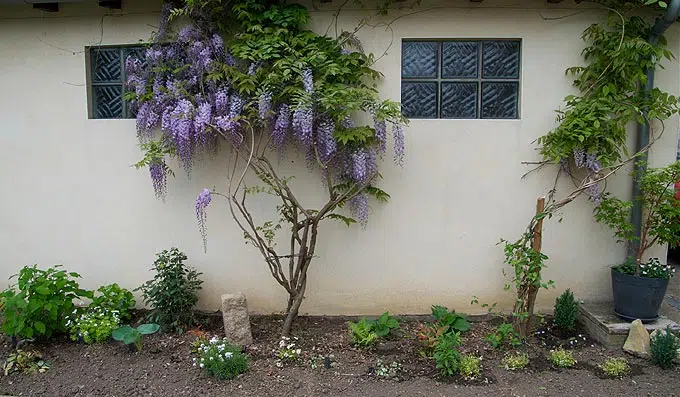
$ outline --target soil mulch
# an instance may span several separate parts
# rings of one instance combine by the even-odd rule
[[[135,352],[116,342],[86,346],[64,339],[29,347],[41,351],[51,367],[46,373],[32,375],[16,374],[0,377],[0,393],[16,396],[337,396],[564,396],[608,396],[622,394],[629,396],[680,396],[680,369],[664,371],[636,358],[628,357],[632,367],[631,374],[621,379],[608,379],[597,366],[608,356],[622,356],[622,352],[607,351],[587,338],[582,330],[577,330],[571,335],[560,334],[549,326],[539,326],[536,335],[518,349],[528,352],[531,362],[525,370],[508,371],[500,366],[505,352],[491,348],[483,339],[493,328],[495,322],[477,322],[464,336],[462,351],[483,357],[483,375],[477,379],[469,381],[459,377],[441,378],[433,360],[420,355],[422,348],[416,336],[419,321],[403,320],[399,332],[368,350],[350,346],[346,324],[349,318],[335,317],[299,317],[293,333],[298,338],[295,342],[302,351],[302,359],[279,368],[273,352],[278,346],[282,318],[278,316],[254,316],[252,320],[254,344],[246,349],[250,359],[249,372],[229,381],[219,381],[204,375],[192,365],[191,344],[195,338],[195,331],[181,335],[158,334],[145,337],[143,351]],[[572,350],[579,363],[572,369],[554,369],[547,358],[549,350],[561,345]],[[212,335],[223,335],[221,317],[207,316],[199,329]],[[9,341],[5,338],[0,346],[0,357],[5,358],[13,351]],[[380,375],[380,367],[390,367],[395,361],[397,370],[387,376]]]

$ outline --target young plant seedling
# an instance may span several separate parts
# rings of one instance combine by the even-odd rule
[[[140,324],[137,328],[133,328],[127,325],[122,326],[116,329],[112,332],[112,336],[115,340],[120,341],[127,345],[134,344],[138,352],[142,350],[142,335],[147,335],[155,333],[159,331],[160,327],[158,324],[148,323],[150,324]]]

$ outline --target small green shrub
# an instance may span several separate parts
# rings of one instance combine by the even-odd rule
[[[508,354],[503,358],[502,363],[506,370],[512,371],[513,370],[526,368],[529,363],[529,358],[526,353],[522,353],[516,352],[518,353],[512,353]]]
[[[508,346],[515,347],[521,345],[522,341],[519,335],[512,325],[508,323],[501,323],[496,329],[496,330],[487,335],[484,339],[487,342],[495,349],[502,349]]]
[[[90,306],[91,308],[98,307],[111,311],[116,311],[122,322],[128,322],[131,318],[130,310],[135,306],[136,302],[131,291],[120,287],[118,284],[114,283],[113,284],[102,286],[97,289],[98,295],[95,292],[95,296]]]
[[[680,342],[676,336],[672,332],[669,327],[665,330],[658,331],[651,339],[650,344],[651,362],[656,365],[664,369],[672,368],[673,362],[678,356],[678,349],[680,349]]]
[[[568,289],[557,298],[554,307],[554,323],[557,328],[566,331],[572,331],[575,327],[579,312],[579,306],[574,297],[572,292]]]
[[[97,342],[106,342],[111,336],[113,331],[119,327],[121,321],[117,311],[110,310],[99,307],[90,309],[85,313],[79,314],[74,310],[74,316],[65,323],[69,329],[70,337],[74,342],[82,338],[84,343],[89,344]]]
[[[478,378],[482,374],[481,358],[470,354],[461,357],[459,364],[459,372],[465,379],[470,380]]]
[[[446,328],[445,333],[465,332],[470,330],[471,326],[465,317],[465,316],[458,314],[454,311],[450,311],[445,307],[438,305],[434,305],[432,308],[432,314],[437,324]]]
[[[421,351],[421,355],[428,357],[432,357],[435,348],[443,334],[447,331],[448,328],[437,324],[419,324],[417,331],[417,337],[423,346],[423,350]]]
[[[359,322],[349,322],[348,326],[350,333],[350,338],[353,345],[364,347],[370,346],[376,342],[379,336],[374,332],[372,323],[363,317]]]
[[[64,333],[68,331],[66,324],[67,318],[74,310],[73,299],[92,298],[92,292],[80,288],[76,278],[80,278],[79,274],[59,269],[62,265],[56,265],[45,270],[34,265],[23,267],[18,274],[10,278],[17,277],[17,284],[6,289],[0,294],[0,307],[2,307],[3,317],[2,330],[6,335],[20,339],[27,338],[44,337],[48,338],[57,333]]]
[[[373,330],[377,336],[381,338],[387,336],[394,330],[399,329],[399,323],[398,319],[390,315],[389,316],[389,312],[384,312],[376,322],[372,322]]]
[[[550,351],[550,360],[555,367],[564,368],[569,368],[574,366],[578,362],[573,356],[573,354],[569,351],[560,348]]]
[[[137,328],[133,328],[127,325],[122,326],[112,331],[112,336],[115,340],[120,341],[127,345],[134,344],[139,352],[142,350],[142,335],[147,335],[155,333],[160,330],[160,326],[157,324],[140,324]]]
[[[41,354],[36,351],[26,351],[18,349],[6,359],[3,365],[3,369],[5,376],[18,372],[28,374],[39,373],[43,373],[49,369],[49,365],[44,361]]]
[[[453,333],[447,333],[442,335],[434,349],[434,352],[433,356],[435,360],[437,370],[438,368],[443,376],[453,376],[458,371],[461,358],[461,354],[458,349],[461,345],[460,332],[455,332]]]
[[[242,353],[239,347],[230,345],[226,338],[220,339],[214,337],[206,343],[201,343],[197,350],[197,357],[193,359],[193,365],[200,368],[209,375],[213,376],[218,379],[232,379],[238,375],[246,372],[248,368],[248,361],[247,356]]]
[[[153,280],[148,281],[136,290],[142,290],[144,302],[152,307],[152,311],[147,319],[152,322],[160,324],[164,330],[173,330],[181,333],[187,327],[191,326],[194,321],[193,309],[198,299],[197,293],[201,288],[202,281],[198,277],[201,273],[187,267],[184,262],[188,257],[175,247],[158,253],[153,269],[156,273]]]
[[[621,357],[612,357],[608,358],[599,366],[607,376],[616,378],[620,378],[626,375],[630,372],[630,367],[627,360]]]

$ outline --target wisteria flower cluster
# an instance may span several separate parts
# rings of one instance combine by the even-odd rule
[[[577,168],[585,168],[591,173],[596,175],[602,170],[602,166],[600,162],[597,158],[597,154],[593,152],[587,152],[582,148],[574,148],[573,153],[574,163]],[[603,201],[602,193],[602,189],[599,183],[594,183],[589,186],[587,192],[591,199],[595,204],[599,204]],[[566,161],[561,163],[561,168],[567,170],[568,164]]]
[[[216,377],[218,379],[231,379],[247,371],[248,367],[247,356],[242,353],[239,347],[231,345],[225,337],[221,339],[214,337],[207,341],[202,341],[198,346],[196,350],[197,357],[193,358],[193,365],[200,368],[209,375]]]
[[[297,337],[289,338],[291,337],[282,336],[278,346],[278,349],[274,350],[277,358],[277,367],[283,367],[285,361],[289,361],[287,362],[297,361],[300,357],[302,350],[296,346]]]
[[[70,338],[75,341],[81,340],[87,344],[107,341],[111,336],[113,330],[119,327],[121,321],[118,310],[111,310],[101,307],[95,307],[78,316],[78,309],[72,311],[72,317],[67,320],[66,325],[69,330]]]
[[[146,51],[142,59],[129,58],[125,61],[129,98],[136,113],[138,134],[142,141],[149,141],[159,131],[162,140],[170,144],[169,153],[155,153],[147,163],[156,195],[162,198],[166,191],[168,170],[164,154],[175,155],[189,173],[199,150],[213,150],[222,137],[238,148],[244,141],[246,126],[255,128],[259,134],[269,134],[269,147],[282,152],[287,144],[293,145],[307,155],[309,162],[331,170],[336,178],[351,181],[363,187],[368,185],[378,173],[378,160],[386,152],[388,123],[392,125],[395,163],[402,165],[404,157],[404,133],[401,123],[405,121],[397,105],[375,99],[371,90],[366,89],[365,98],[356,98],[363,86],[357,85],[355,77],[348,78],[348,89],[344,92],[337,86],[338,75],[332,73],[333,85],[326,84],[325,70],[312,64],[298,71],[289,69],[284,72],[295,77],[285,87],[268,82],[283,71],[275,69],[274,58],[248,61],[230,55],[234,51],[240,56],[254,57],[237,40],[227,49],[221,35],[206,24],[185,26],[174,37],[168,32],[167,13],[163,12],[160,25],[164,29],[155,38],[156,42]],[[342,51],[342,46],[328,39],[324,44],[341,65],[352,66],[359,73],[365,73],[357,53]],[[360,221],[365,224],[368,216],[368,192],[360,192],[351,207]],[[373,127],[355,127],[351,117],[357,111],[369,112],[373,121]],[[204,222],[205,194],[201,193],[196,205],[201,232],[205,233]],[[328,95],[342,99],[342,94],[356,99],[356,105],[343,101],[336,106],[323,98]],[[256,85],[257,89],[244,89],[245,83]],[[339,134],[352,139],[339,139]],[[250,40],[248,46],[257,46]]]

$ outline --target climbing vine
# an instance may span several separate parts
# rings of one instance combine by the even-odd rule
[[[548,192],[545,208],[532,217],[525,232],[515,241],[503,240],[506,263],[514,269],[506,288],[515,287],[516,301],[513,309],[514,325],[521,335],[530,335],[534,304],[538,291],[551,285],[552,281],[544,282],[541,272],[548,257],[536,249],[535,240],[538,224],[544,219],[549,219],[561,208],[585,193],[597,205],[601,204],[606,180],[626,165],[644,156],[663,130],[653,131],[651,143],[632,154],[627,149],[628,136],[627,129],[632,121],[652,126],[654,121],[662,122],[679,111],[677,98],[657,88],[643,90],[647,82],[647,71],[658,68],[661,60],[673,58],[662,36],[655,40],[649,40],[653,25],[645,18],[638,16],[627,17],[623,14],[647,6],[661,11],[668,6],[664,1],[650,0],[644,3],[614,2],[607,4],[611,11],[606,23],[590,25],[583,33],[582,38],[587,44],[582,54],[587,64],[566,69],[567,74],[574,77],[574,85],[580,94],[567,96],[564,101],[564,108],[558,111],[557,126],[536,141],[543,159],[535,170],[551,164],[558,165],[555,186]],[[562,174],[574,181],[575,189],[561,199],[556,198],[557,181]]]

